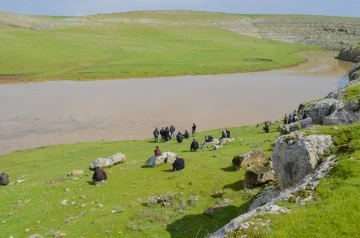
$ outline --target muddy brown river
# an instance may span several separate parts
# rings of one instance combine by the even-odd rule
[[[284,114],[291,112],[298,107],[299,103],[323,97],[347,81],[347,73],[352,64],[333,59],[337,52],[308,52],[302,54],[310,60],[296,67],[265,72],[219,75],[168,77],[149,79],[115,80],[92,81],[88,82],[54,81],[41,83],[9,84],[0,85],[0,154],[5,154],[13,151],[55,144],[71,143],[87,141],[101,141],[152,138],[152,130],[156,127],[175,125],[177,131],[190,130],[193,122],[197,124],[199,131],[203,130],[261,123],[266,120],[272,120],[282,118]]]

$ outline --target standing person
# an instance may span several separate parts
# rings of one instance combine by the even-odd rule
[[[106,180],[107,180],[107,175],[105,171],[99,167],[96,167],[96,171],[95,169],[93,176],[93,181],[94,181],[96,185],[98,185]]]
[[[165,142],[165,131],[163,126],[161,130],[160,129],[161,141],[164,142]]]
[[[285,124],[289,124],[289,115],[287,114],[285,114],[283,122]]]
[[[293,122],[296,122],[297,120],[297,114],[296,110],[294,110],[293,115]]]
[[[269,123],[267,122],[265,122],[263,129],[265,133],[269,133],[270,127],[269,128]]]
[[[161,156],[162,154],[161,149],[160,151],[159,146],[156,146],[156,149],[154,150],[154,154],[157,158],[157,156]]]
[[[159,131],[157,127],[156,127],[154,131],[153,132],[154,138],[154,142],[158,142]]]
[[[194,137],[196,132],[196,127],[197,127],[195,123],[193,123],[192,130],[192,137]]]
[[[170,131],[168,127],[166,127],[165,130],[165,141],[168,142],[169,142],[171,138],[170,137]]]
[[[175,128],[172,124],[170,127],[170,133],[172,139],[173,137],[173,135],[176,129]]]

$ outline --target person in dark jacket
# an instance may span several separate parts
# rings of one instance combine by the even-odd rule
[[[190,147],[190,151],[197,151],[199,148],[199,144],[194,138],[193,140]]]
[[[157,127],[156,127],[154,131],[153,132],[154,138],[154,142],[158,142],[159,131]]]
[[[184,169],[185,165],[184,159],[180,157],[177,156],[175,161],[174,162],[172,166],[173,166],[173,171],[181,170]]]
[[[156,146],[156,149],[154,150],[154,154],[157,158],[157,156],[161,156],[162,154],[161,149],[160,151],[159,146]]]
[[[263,129],[265,133],[269,133],[270,127],[268,122],[265,122]]]
[[[0,185],[7,185],[9,182],[9,175],[5,173],[1,173],[0,176]]]
[[[175,128],[172,124],[170,127],[170,135],[172,139],[173,137],[173,135],[176,129]]]
[[[165,131],[163,126],[161,130],[160,129],[161,141],[164,142],[165,142]]]
[[[190,135],[188,131],[186,129],[183,135],[184,138],[186,139],[190,137]]]
[[[178,143],[182,143],[183,139],[183,136],[180,131],[179,131],[176,137],[176,138],[178,142]]]
[[[226,138],[230,138],[230,130],[226,129]]]
[[[95,183],[96,184],[103,182],[106,180],[107,180],[107,175],[105,171],[99,167],[98,166],[94,172],[93,176],[93,180]]]
[[[222,133],[221,138],[227,138],[227,135],[225,130],[223,130]]]
[[[210,135],[205,135],[205,142],[212,142],[213,141],[213,137]]]
[[[192,137],[194,137],[196,132],[196,129],[197,127],[195,123],[193,123],[192,130]]]
[[[165,141],[168,142],[169,142],[171,138],[170,133],[170,131],[168,127],[166,127],[165,130]]]

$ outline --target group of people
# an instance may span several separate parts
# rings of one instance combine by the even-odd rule
[[[298,116],[297,115],[296,110],[294,110],[293,113],[285,114],[283,121],[284,124],[289,124],[297,121],[298,120]]]
[[[158,142],[160,135],[162,143],[163,142],[168,142],[174,137],[174,133],[176,129],[174,125],[169,126],[171,127],[161,127],[163,128],[159,131],[160,130],[156,127],[154,131],[153,130],[154,142]],[[181,144],[184,138],[186,139],[190,137],[188,130],[184,130],[186,131],[182,134],[179,130],[176,136],[177,141]],[[197,124],[193,123],[192,128],[192,135],[194,138],[196,131],[196,125]]]

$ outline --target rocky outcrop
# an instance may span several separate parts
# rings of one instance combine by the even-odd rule
[[[92,170],[96,169],[96,167],[104,168],[107,167],[111,167],[115,165],[116,164],[124,162],[126,160],[126,156],[124,154],[120,153],[117,153],[107,158],[99,158],[94,161],[94,162],[89,165],[89,168]]]
[[[245,174],[244,182],[244,186],[247,188],[252,188],[256,187],[275,181],[275,175],[274,171],[270,166],[270,165],[265,166],[263,165],[259,165],[261,166],[256,166],[247,168]]]
[[[336,99],[329,98],[322,100],[311,105],[307,110],[307,115],[312,118],[312,121],[317,124],[331,125],[338,124],[348,124],[352,123],[358,119],[357,115],[347,108],[346,108],[344,103]]]
[[[321,158],[324,154],[329,152],[333,145],[331,136],[327,135],[311,135],[305,137],[303,133],[296,132],[298,133],[292,133],[278,138],[272,154],[272,163],[276,176],[277,181],[281,189],[284,189],[295,185],[307,175],[313,173],[321,161]]]
[[[359,63],[355,65],[354,65],[352,69],[350,70],[349,75],[349,81],[352,81],[360,78],[360,63]]]
[[[312,119],[313,118],[309,117],[307,118],[306,118],[302,120],[300,120],[300,124],[302,129],[307,127],[311,125],[312,125]]]
[[[358,47],[346,47],[348,48],[343,48],[341,49],[339,54],[336,58],[340,60],[349,61],[356,63],[360,62],[360,48]]]
[[[260,216],[269,213],[277,214],[290,212],[290,210],[276,205],[280,202],[287,202],[295,196],[294,202],[303,205],[308,201],[313,199],[313,192],[320,182],[320,179],[328,175],[329,171],[335,163],[335,156],[328,156],[324,161],[312,174],[308,175],[301,180],[296,187],[291,187],[281,191],[277,188],[267,189],[261,192],[255,199],[250,207],[248,212],[241,215],[232,220],[227,224],[211,235],[209,237],[213,238],[228,237],[227,234],[240,229],[247,229],[251,225],[248,221],[250,220],[254,221],[254,217]],[[262,224],[251,224],[256,226],[260,226]],[[305,190],[307,196],[303,196]]]
[[[232,161],[233,167],[234,165],[234,169],[237,170],[241,169],[242,167],[249,166],[255,164],[263,164],[267,162],[268,158],[269,157],[265,155],[263,151],[259,150],[254,150],[234,157]]]
[[[290,134],[288,133],[294,132],[300,130],[299,125],[295,122],[293,123],[280,125],[278,129],[278,131],[279,131],[281,135]]]

